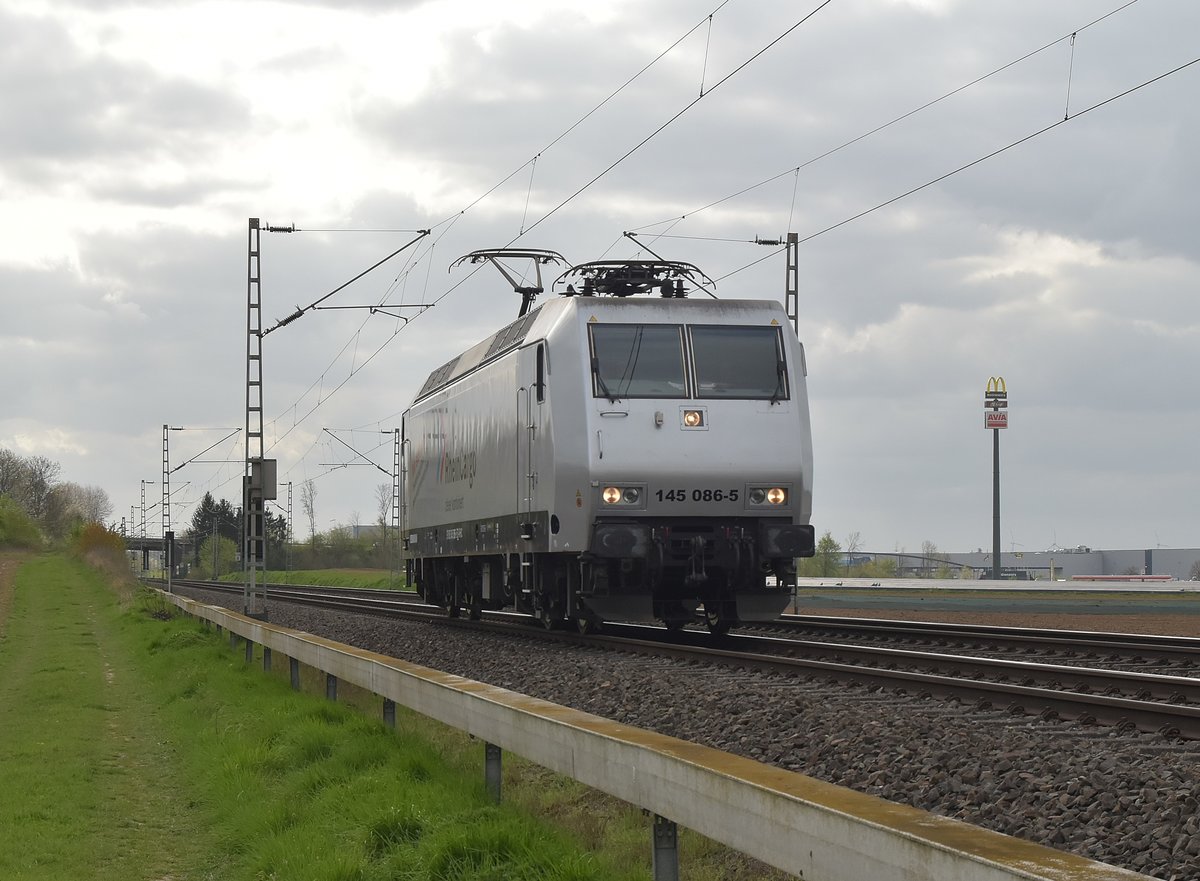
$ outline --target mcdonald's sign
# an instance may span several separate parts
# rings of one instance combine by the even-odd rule
[[[985,429],[998,429],[1007,428],[1007,392],[1006,383],[1003,377],[989,377],[986,387],[984,400],[985,412]]]

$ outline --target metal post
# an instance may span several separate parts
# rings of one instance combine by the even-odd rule
[[[992,561],[992,580],[1001,580],[1000,474],[999,430],[1008,426],[1008,403],[1006,382],[1002,376],[989,378],[986,388],[984,400],[985,412],[985,428],[993,430],[993,538]]]
[[[300,675],[300,666],[299,661],[292,656],[289,660],[290,682],[293,690],[300,690],[301,686]]]
[[[292,483],[290,480],[287,484],[287,532],[285,546],[285,572],[289,574],[285,575],[285,580],[290,584],[291,559],[293,536],[293,504]]]
[[[141,522],[140,535],[143,539],[147,537],[146,528],[146,501],[145,488],[148,483],[153,485],[154,481],[141,480]]]
[[[489,743],[485,743],[485,785],[490,798],[494,803],[499,803],[501,798],[502,766],[502,751],[499,746]]]
[[[798,233],[788,232],[786,247],[785,311],[792,322],[795,333],[799,337],[798,330]]]
[[[272,664],[272,651],[270,647],[264,645],[263,650],[263,668],[264,672],[270,672]]]
[[[392,535],[393,543],[391,549],[392,561],[397,574],[404,569],[401,545],[401,517],[400,512],[402,487],[401,480],[402,467],[401,456],[401,429],[395,428],[394,433],[392,503],[391,517]]]
[[[253,662],[254,650],[254,644],[251,639],[247,638],[245,642],[245,662],[248,664]]]
[[[396,706],[395,702],[389,699],[385,698],[383,702],[383,721],[386,726],[394,730],[396,727]]]
[[[252,484],[252,462],[262,462],[264,455],[261,292],[260,285],[260,223],[258,218],[249,218],[248,230],[246,389],[246,440],[243,482],[244,572],[243,613],[252,617],[266,619],[265,584],[260,594],[256,581],[258,570],[264,566],[265,549],[260,544],[265,544],[262,522],[265,504],[261,488],[256,489]]]
[[[993,557],[992,580],[1001,580],[1000,556],[1001,552],[1000,499],[1000,467],[999,444],[999,429],[993,429],[994,440],[993,447]]]
[[[173,531],[167,531],[164,535],[163,541],[164,555],[164,561],[166,572],[166,590],[168,594],[173,593],[172,580],[172,576],[175,563],[175,535]]]
[[[327,673],[326,676],[326,696],[328,700],[337,701],[338,679],[333,674]]]
[[[653,843],[652,872],[654,881],[678,881],[679,876],[677,827],[675,823],[656,814],[653,821]]]
[[[170,478],[168,436],[169,428],[167,424],[163,424],[163,448],[162,509],[161,514],[162,532],[164,536],[171,529],[169,508],[170,486]]]

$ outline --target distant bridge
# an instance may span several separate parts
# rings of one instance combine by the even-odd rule
[[[164,539],[160,536],[143,537],[139,536],[123,536],[127,551],[141,553],[143,570],[149,569],[150,554],[164,552]],[[177,535],[174,542],[175,548],[175,562],[176,566],[189,559],[195,550],[195,544],[193,540],[183,536]]]

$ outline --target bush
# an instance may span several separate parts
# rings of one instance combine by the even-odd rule
[[[123,581],[132,581],[132,576],[126,554],[126,547],[124,539],[118,532],[111,530],[98,523],[88,523],[77,527],[73,532],[71,538],[71,550],[73,554],[87,564]]]
[[[43,545],[43,538],[37,526],[17,502],[7,496],[0,495],[0,548],[13,548],[40,549]]]

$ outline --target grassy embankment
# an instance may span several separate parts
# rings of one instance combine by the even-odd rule
[[[268,584],[286,584],[405,590],[407,589],[403,575],[394,574],[388,570],[378,569],[354,569],[333,568],[329,569],[284,571],[280,570],[269,570],[262,574]],[[221,576],[220,581],[235,583],[242,583],[244,576],[240,571]]]
[[[266,676],[224,640],[186,619],[166,619],[166,608],[128,584],[115,593],[105,576],[58,557],[39,557],[19,569],[14,591],[4,591],[4,559],[0,562],[0,645],[0,878],[207,881],[214,879],[369,881],[420,879],[640,880],[649,876],[649,832],[641,812],[506,755],[503,806],[492,806],[482,791],[482,744],[401,709],[394,733],[354,708],[379,716],[379,699],[343,685],[338,705],[318,697],[324,680],[306,668],[305,694],[290,691],[285,663]],[[686,875],[697,879],[778,877],[744,859],[683,830],[681,849]]]

